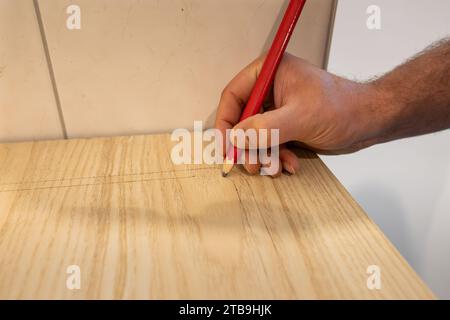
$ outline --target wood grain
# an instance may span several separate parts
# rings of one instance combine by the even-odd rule
[[[236,169],[227,179],[221,177],[219,166],[198,165],[174,166],[170,159],[171,142],[167,135],[7,144],[0,144],[0,298],[101,299],[137,298],[164,299],[169,298],[244,299],[373,299],[428,299],[434,296],[397,251],[316,156],[304,151],[300,153],[302,166],[298,175],[274,179],[258,176],[251,177]],[[379,265],[383,281],[381,290],[369,290],[366,285],[368,265]],[[81,270],[81,290],[66,289],[66,270],[69,265],[78,265]]]

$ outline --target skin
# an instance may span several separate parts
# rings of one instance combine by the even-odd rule
[[[264,56],[257,59],[237,74],[223,90],[218,108],[215,126],[225,134],[226,129],[280,129],[280,159],[284,170],[294,175],[299,169],[299,160],[287,147],[286,143],[293,141],[321,154],[336,154],[351,153],[376,144],[450,128],[450,41],[446,39],[437,43],[380,78],[364,83],[355,82],[336,76],[312,65],[304,60],[289,54],[285,55],[278,69],[271,92],[263,112],[238,123],[242,111],[264,62]],[[259,174],[260,164],[245,164],[244,167],[250,174]],[[259,147],[272,146],[271,141],[259,141]]]

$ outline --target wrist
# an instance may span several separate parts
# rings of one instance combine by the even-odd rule
[[[358,143],[363,147],[368,147],[388,140],[395,126],[395,110],[398,110],[391,88],[379,81],[367,82],[359,85],[358,93],[353,108],[355,109],[359,134],[358,139]]]

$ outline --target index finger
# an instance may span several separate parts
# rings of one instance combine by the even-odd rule
[[[222,92],[216,117],[215,126],[218,129],[222,132],[223,137],[226,137],[226,130],[234,127],[239,121],[242,112],[248,100],[262,66],[263,61],[264,61],[262,56],[254,61],[237,74],[225,88]]]

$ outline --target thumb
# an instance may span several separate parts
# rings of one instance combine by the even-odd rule
[[[235,126],[230,134],[231,142],[237,147],[242,149],[245,142],[245,149],[263,148],[267,148],[293,140],[295,140],[295,119],[293,119],[293,114],[294,114],[289,106],[283,106],[283,107],[252,116],[242,121]],[[277,132],[279,139],[276,139]]]

